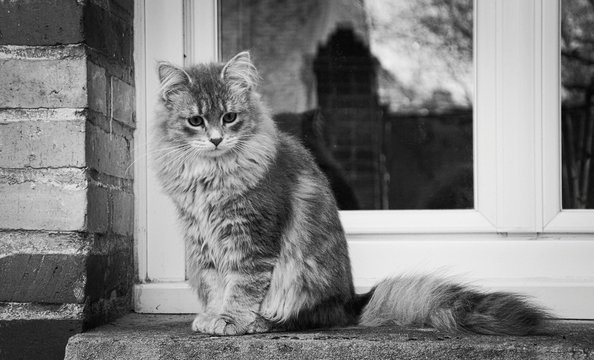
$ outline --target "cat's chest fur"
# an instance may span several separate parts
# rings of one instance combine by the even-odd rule
[[[265,169],[262,165],[256,166],[250,166],[242,163],[236,159],[220,160],[216,161],[204,162],[184,167],[177,177],[177,186],[171,189],[170,194],[176,204],[186,231],[186,245],[189,259],[198,266],[207,267],[211,266],[220,267],[240,261],[241,251],[236,236],[232,238],[232,234],[249,233],[249,223],[248,219],[253,211],[250,203],[251,199],[245,195],[250,189],[254,187],[265,174]]]

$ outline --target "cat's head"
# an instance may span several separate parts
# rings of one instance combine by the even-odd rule
[[[157,68],[161,85],[158,99],[163,106],[163,113],[161,126],[162,134],[168,141],[185,147],[199,156],[216,157],[235,151],[241,151],[245,143],[262,129],[266,116],[262,116],[262,107],[258,96],[255,92],[259,76],[248,52],[241,52],[224,64],[204,64],[186,68],[182,68],[169,63],[160,63]]]

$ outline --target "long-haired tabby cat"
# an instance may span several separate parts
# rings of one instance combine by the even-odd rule
[[[506,293],[485,293],[432,276],[403,277],[384,280],[366,295],[355,295],[347,244],[335,201],[327,180],[305,148],[292,137],[279,131],[256,91],[258,76],[248,52],[241,52],[225,64],[200,64],[186,69],[162,62],[158,68],[161,85],[158,115],[158,174],[164,188],[176,205],[185,235],[190,283],[196,290],[200,305],[191,329],[209,334],[230,335],[281,330],[315,328],[356,324],[367,326],[390,324],[429,326],[448,331],[465,331],[489,334],[531,334],[538,331],[546,314],[519,296]]]

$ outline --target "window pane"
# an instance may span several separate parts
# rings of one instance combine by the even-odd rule
[[[473,15],[472,0],[331,0],[327,1],[221,0],[222,48],[223,59],[228,59],[241,50],[250,50],[262,77],[261,93],[272,110],[280,128],[299,137],[311,151],[330,181],[341,209],[450,209],[473,208],[473,48]]]
[[[594,1],[588,0],[563,0],[562,5],[561,36],[562,107],[562,167],[563,209],[594,209],[594,168],[592,162],[594,131]]]

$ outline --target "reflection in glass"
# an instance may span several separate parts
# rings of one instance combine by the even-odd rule
[[[594,209],[594,167],[592,163],[594,131],[594,2],[589,0],[563,0],[562,5],[561,38],[562,105],[562,148],[563,158],[562,167],[563,209]]]
[[[284,2],[269,0],[220,0],[220,19],[222,26],[221,46],[224,60],[243,50],[250,50],[262,77],[260,90],[275,116],[280,128],[299,137],[310,150],[329,179],[341,209],[456,209],[473,207],[472,124],[473,79],[472,69],[473,17],[472,0],[343,0]]]

